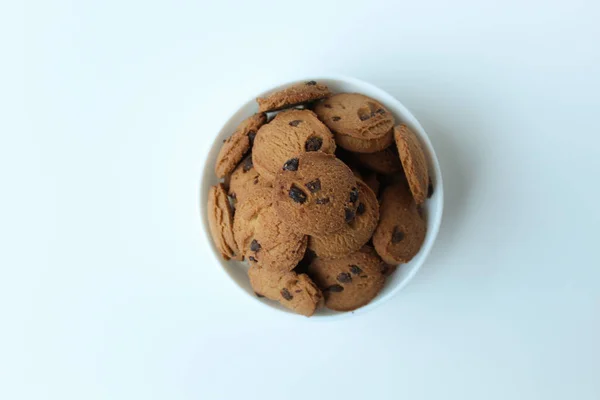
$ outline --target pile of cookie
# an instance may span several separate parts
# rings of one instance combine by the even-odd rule
[[[215,245],[226,260],[247,260],[249,280],[257,296],[271,299],[300,314],[310,316],[322,305],[336,311],[351,311],[367,304],[377,295],[398,264],[407,263],[417,254],[425,239],[426,223],[421,206],[432,193],[433,189],[424,152],[416,135],[405,125],[397,122],[392,114],[376,100],[357,93],[333,94],[326,85],[311,81],[294,85],[258,99],[259,112],[243,121],[223,144],[215,166],[216,176],[224,181],[209,189],[208,220]]]

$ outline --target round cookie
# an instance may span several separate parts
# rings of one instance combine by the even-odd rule
[[[354,154],[359,163],[371,170],[383,174],[392,174],[396,172],[402,171],[402,166],[397,152],[395,146],[391,146],[383,150],[375,153],[362,153]]]
[[[326,85],[317,83],[316,81],[309,81],[307,82],[299,83],[273,93],[263,98],[257,98],[257,102],[259,106],[259,112],[270,112],[292,107],[296,105],[321,99],[328,97],[331,93]]]
[[[252,156],[254,165],[259,174],[267,180],[272,180],[285,162],[294,156],[301,153],[318,151],[330,154],[334,153],[336,147],[333,135],[329,130],[316,116],[311,110],[289,110],[281,112],[270,122],[262,127],[258,132],[255,139]]]
[[[384,188],[381,198],[379,223],[373,236],[373,243],[377,252],[386,263],[391,264],[407,263],[418,253],[424,241],[426,233],[426,223],[420,215],[417,207],[407,186],[401,183],[397,183]]]
[[[208,214],[208,220],[211,233],[215,245],[225,260],[234,259],[241,260],[241,255],[234,239],[233,230],[233,211],[231,207],[223,184],[219,184],[211,187],[209,191],[207,208]]]
[[[370,246],[365,246],[360,250],[342,258],[332,259],[315,258],[309,267],[309,274],[317,285],[322,290],[325,297],[325,306],[331,309],[339,311],[351,311],[367,304],[377,295],[384,285],[385,277],[383,273],[384,264]]]
[[[257,265],[268,270],[277,270],[285,272],[292,270],[303,257],[306,250],[308,238],[304,235],[294,230],[278,216],[273,207],[272,188],[259,188],[249,196],[238,202],[234,218],[233,231],[236,243],[240,251],[251,265]]]
[[[305,234],[321,236],[338,231],[354,219],[358,205],[358,189],[355,177],[350,169],[343,162],[331,155],[319,152],[310,152],[295,156],[283,163],[274,183],[274,190],[275,208],[280,218],[293,224],[295,229]]]
[[[412,194],[417,204],[422,204],[427,199],[429,176],[427,163],[424,152],[416,135],[406,125],[402,124],[394,127],[394,136],[398,150],[399,156]]]
[[[218,178],[222,178],[231,173],[251,147],[255,136],[260,127],[266,123],[267,117],[265,113],[258,113],[246,119],[237,127],[235,131],[224,143],[218,155],[215,167],[215,172]]]
[[[255,191],[260,188],[272,187],[271,183],[266,181],[263,177],[261,177],[253,166],[252,159],[252,155],[250,154],[238,165],[231,175],[229,181],[229,195],[237,201],[241,201],[249,195],[252,196]]]
[[[308,248],[314,252],[318,257],[325,258],[338,258],[357,251],[369,241],[378,223],[379,217],[379,205],[376,196],[373,192],[364,182],[357,180],[357,185],[359,190],[357,211],[354,220],[347,224],[340,230],[325,236],[310,236],[308,244]]]
[[[355,93],[343,93],[334,95],[324,100],[315,106],[314,110],[317,115],[333,132],[350,136],[361,139],[375,139],[380,138],[388,134],[393,128],[395,120],[392,114],[379,102],[369,97]]]
[[[391,130],[386,134],[380,138],[370,139],[361,139],[338,133],[335,134],[335,140],[337,145],[347,150],[358,153],[374,153],[382,150],[393,144],[394,140],[393,131]]]
[[[252,266],[248,272],[251,285],[256,294],[278,302],[285,307],[299,314],[307,316],[313,315],[317,308],[322,304],[323,298],[322,292],[306,274],[298,274],[294,272],[281,272],[269,270],[256,266]]]

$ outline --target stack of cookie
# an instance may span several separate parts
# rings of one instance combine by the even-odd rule
[[[398,264],[407,263],[417,254],[425,239],[426,225],[421,206],[432,192],[425,155],[417,137],[405,124],[397,124],[393,115],[376,100],[357,93],[332,94],[326,85],[310,81],[289,87],[258,100],[259,112],[242,122],[222,146],[215,168],[216,175],[225,181],[210,189],[208,201],[209,223],[214,242],[224,259],[245,260],[249,263],[248,277],[256,294],[278,302],[297,313],[310,316],[322,305],[336,311],[350,311],[366,305],[377,295]]]

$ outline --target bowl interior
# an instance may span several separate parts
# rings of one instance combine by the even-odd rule
[[[424,211],[427,218],[427,232],[424,244],[417,255],[409,263],[400,265],[394,273],[388,278],[382,291],[367,305],[351,313],[341,313],[324,308],[319,310],[312,318],[337,317],[365,312],[387,300],[407,284],[421,266],[429,253],[437,235],[441,221],[443,206],[443,187],[441,174],[438,161],[433,148],[424,130],[416,119],[400,102],[384,91],[372,85],[353,78],[329,77],[318,78],[312,77],[306,81],[314,79],[329,86],[333,93],[348,92],[357,92],[371,97],[382,103],[396,117],[396,123],[404,123],[415,132],[421,141],[428,160],[430,175],[434,188],[433,196],[425,202]],[[211,145],[206,158],[202,173],[199,202],[203,228],[213,251],[214,258],[233,281],[254,300],[262,303],[274,309],[290,314],[297,315],[275,302],[257,297],[251,287],[247,275],[247,263],[223,260],[211,239],[208,223],[206,205],[209,188],[219,182],[214,173],[214,167],[216,159],[224,139],[230,136],[240,122],[259,110],[254,98],[242,105],[225,123]],[[287,82],[257,95],[262,96],[274,91],[302,80],[294,82]]]

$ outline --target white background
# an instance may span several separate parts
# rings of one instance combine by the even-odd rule
[[[0,398],[5,399],[432,399],[600,399],[600,267],[599,246],[600,100],[600,8],[597,1],[347,1],[342,4],[323,1],[236,1],[18,1],[0,7],[2,53],[0,155]],[[437,243],[421,272],[403,292],[370,313],[331,323],[284,316],[251,301],[216,267],[201,229],[197,200],[203,155],[221,125],[239,104],[278,81],[337,72],[369,81],[394,95],[414,113],[430,136],[441,163],[446,189],[446,211]]]

